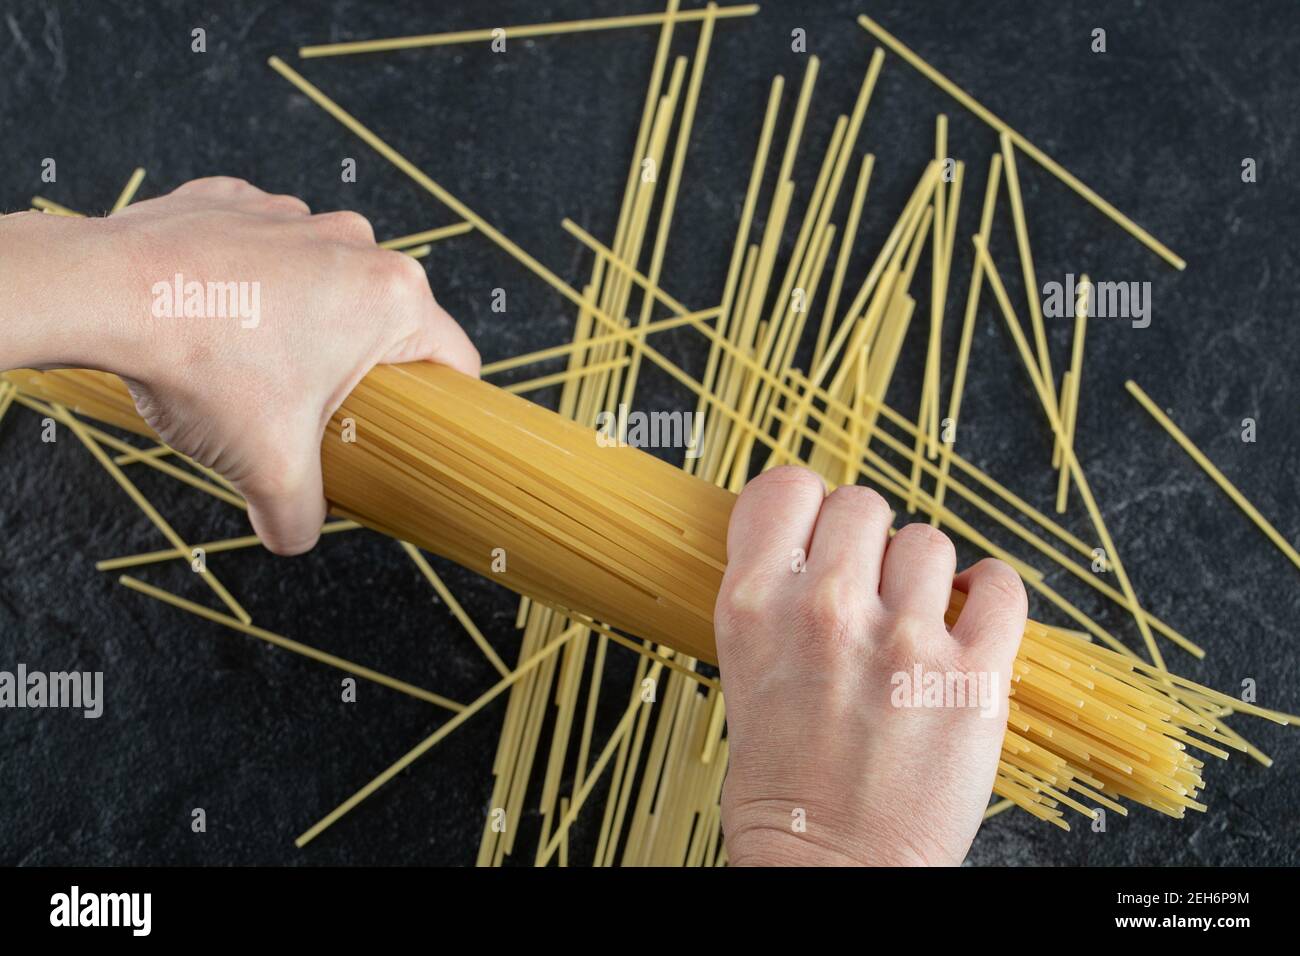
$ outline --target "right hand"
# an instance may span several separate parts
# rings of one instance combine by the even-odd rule
[[[1003,562],[986,558],[954,581],[955,551],[948,537],[925,524],[907,525],[890,541],[891,510],[879,493],[862,486],[841,486],[828,496],[814,472],[782,466],[751,480],[733,508],[728,537],[728,564],[715,611],[715,628],[727,716],[730,762],[723,793],[722,824],[732,864],[938,864],[957,865],[964,859],[988,802],[1006,729],[1008,680],[1026,621],[1026,596],[1020,578]],[[900,673],[912,680],[918,665],[923,673],[985,675],[988,694],[974,706],[899,707]],[[969,596],[951,632],[943,618],[954,586]]]

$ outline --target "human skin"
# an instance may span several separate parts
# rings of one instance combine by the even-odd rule
[[[892,512],[882,496],[863,486],[842,486],[827,496],[820,478],[808,470],[782,466],[751,480],[735,504],[728,535],[728,564],[715,611],[716,636],[727,715],[730,761],[722,800],[722,825],[732,865],[958,865],[966,856],[989,799],[1006,725],[1008,678],[1026,621],[1027,599],[1020,577],[1002,562],[986,558],[954,580],[955,550],[946,535],[924,524],[908,524],[889,540]],[[976,707],[900,708],[893,696],[895,674],[913,674],[917,664],[926,672],[998,675],[996,705],[989,714]],[[966,605],[951,632],[944,624],[951,586],[967,593]]]
[[[216,177],[189,181],[168,195],[129,206],[107,218],[68,218],[31,212],[0,217],[0,369],[82,367],[114,372],[126,381],[142,417],[170,446],[224,475],[247,500],[253,528],[268,549],[284,556],[313,548],[326,513],[319,453],[326,423],[345,398],[375,364],[433,360],[477,377],[480,356],[459,326],[434,299],[423,267],[409,256],[379,248],[368,220],[351,211],[313,215],[299,198],[266,193],[239,179]],[[188,281],[259,283],[260,319],[254,327],[236,317],[159,317],[153,313],[155,283],[171,283],[178,272]]]

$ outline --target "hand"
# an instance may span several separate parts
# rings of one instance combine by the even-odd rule
[[[270,551],[297,554],[314,546],[326,513],[318,453],[327,421],[363,376],[376,364],[434,359],[476,377],[480,358],[460,327],[434,300],[422,265],[406,255],[378,248],[369,222],[354,212],[315,215],[296,197],[268,194],[239,179],[211,178],[189,182],[165,197],[137,203],[108,218],[78,220],[14,216],[31,235],[25,247],[46,249],[50,263],[29,262],[45,281],[31,283],[47,309],[28,337],[38,344],[16,361],[35,366],[84,365],[118,373],[127,381],[141,415],[166,443],[222,474],[247,498],[252,526]],[[203,316],[186,315],[190,283],[207,292],[195,305]],[[70,316],[87,310],[75,336],[68,333]],[[185,298],[174,296],[179,274]]]
[[[722,821],[730,861],[736,865],[856,865],[961,864],[987,805],[1006,728],[1008,679],[1026,621],[1027,603],[1021,579],[1005,564],[988,558],[954,581],[955,551],[947,536],[923,524],[907,525],[889,541],[892,512],[880,494],[861,486],[842,486],[827,496],[818,476],[801,468],[772,468],[749,483],[737,501],[729,524],[727,569],[714,614],[727,717],[731,760],[723,792]],[[949,678],[953,692],[929,700],[912,693],[917,672]],[[951,632],[943,620],[953,585],[969,595]],[[972,692],[958,707],[956,677]]]

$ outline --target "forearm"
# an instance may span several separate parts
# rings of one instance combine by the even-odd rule
[[[0,371],[16,368],[90,367],[130,375],[139,375],[149,351],[140,340],[144,315],[124,231],[109,219],[80,219],[35,213],[20,213],[0,217],[0,366]]]

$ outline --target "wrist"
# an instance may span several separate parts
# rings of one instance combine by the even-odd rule
[[[962,857],[952,858],[941,843],[919,833],[906,822],[856,799],[829,799],[824,794],[811,799],[741,797],[724,789],[722,825],[731,864],[741,866],[853,866],[894,867],[960,865]]]
[[[148,287],[138,275],[128,231],[120,222],[105,218],[76,218],[38,213],[19,213],[0,218],[0,327],[0,369],[81,367],[98,369],[136,378],[149,376],[152,362],[144,342],[148,312]]]
[[[734,866],[793,867],[897,867],[932,866],[936,862],[907,843],[900,844],[890,841],[878,841],[826,839],[826,835],[815,836],[807,833],[786,832],[773,829],[760,833],[743,831],[726,839],[730,864]],[[960,861],[955,862],[943,860],[940,865],[959,865]]]

